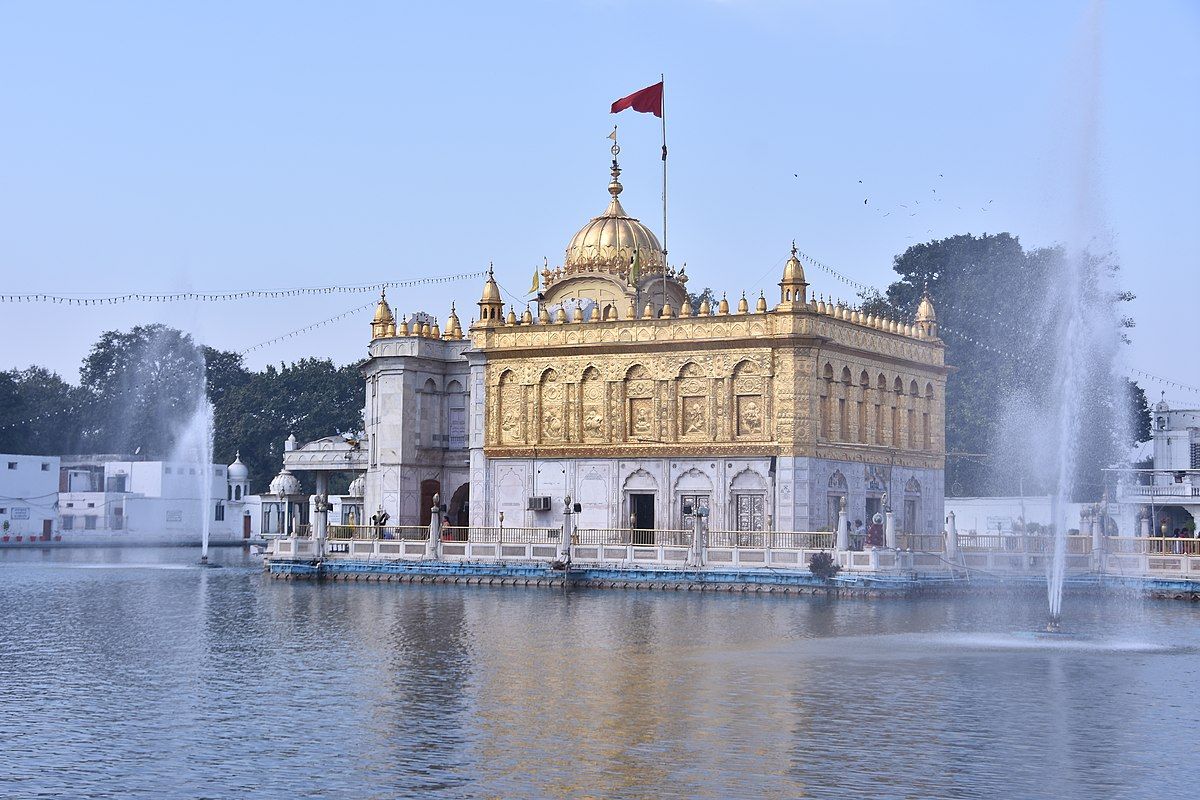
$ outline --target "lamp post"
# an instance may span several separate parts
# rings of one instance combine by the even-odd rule
[[[433,560],[440,560],[442,555],[441,548],[441,514],[440,493],[434,493],[426,552],[426,557]]]

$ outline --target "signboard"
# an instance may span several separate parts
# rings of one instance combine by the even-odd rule
[[[177,523],[182,522],[182,518],[183,514],[181,510],[168,510],[166,513],[166,522],[171,523]]]
[[[30,509],[27,507],[13,507],[11,510],[11,516],[13,520],[26,520],[30,519]]]
[[[1010,534],[1013,530],[1013,520],[1011,516],[993,516],[989,515],[987,518],[986,533],[999,533]]]
[[[449,408],[448,428],[449,438],[448,449],[455,450],[467,449],[467,424],[465,408]]]

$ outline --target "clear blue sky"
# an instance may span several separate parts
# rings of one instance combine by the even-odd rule
[[[0,263],[4,291],[216,290],[370,282],[476,270],[493,260],[502,285],[520,294],[544,255],[556,264],[572,232],[605,207],[610,125],[620,122],[625,208],[660,228],[658,130],[653,116],[607,113],[612,100],[666,76],[672,189],[669,251],[699,285],[735,293],[772,289],[790,242],[867,283],[887,285],[892,257],[913,242],[964,232],[1013,232],[1031,247],[1067,238],[1057,177],[1073,146],[1069,132],[1087,49],[1090,2],[596,2],[318,3],[0,2]],[[1200,4],[1165,1],[1106,3],[1101,12],[1097,199],[1135,301],[1131,365],[1199,385],[1196,307],[1200,240]],[[72,309],[61,306],[1,306],[0,368],[42,363],[77,381],[78,364],[100,331],[159,320],[185,327],[212,346],[237,350],[364,303],[369,297],[339,295],[299,300]],[[365,355],[368,313],[252,354],[251,367],[311,354],[348,362]],[[444,318],[453,298],[465,324],[481,287],[473,282],[393,294],[399,312],[426,309]],[[811,269],[814,290],[851,298],[852,290]],[[918,216],[883,212],[922,199]],[[1196,394],[1168,392],[1182,401],[1200,402]]]

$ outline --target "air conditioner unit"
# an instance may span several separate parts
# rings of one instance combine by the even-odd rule
[[[547,496],[528,497],[528,505],[527,507],[529,511],[551,511],[551,498]]]

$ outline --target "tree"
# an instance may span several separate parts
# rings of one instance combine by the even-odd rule
[[[696,314],[703,301],[707,300],[711,307],[716,307],[718,301],[713,290],[709,287],[705,287],[698,294],[688,293],[689,303]]]
[[[159,324],[133,327],[129,332],[108,331],[94,344],[81,369],[81,386],[91,403],[84,429],[84,444],[93,453],[131,453],[140,449],[141,454],[164,458],[172,452],[178,437],[179,421],[191,417],[206,387],[204,355],[188,334]]]
[[[84,409],[85,399],[82,392],[65,381],[58,375],[42,367],[33,366],[26,369],[0,372],[0,424],[7,426],[0,429],[0,452],[31,454],[72,452],[80,447],[79,422]]]
[[[1107,345],[1124,339],[1118,328],[1133,324],[1115,313],[1116,304],[1133,298],[1128,294],[1105,294],[1104,286],[1116,268],[1105,259],[1088,254],[1073,256],[1060,247],[1024,251],[1017,237],[1006,233],[980,236],[960,235],[911,247],[895,259],[894,268],[901,278],[889,286],[885,297],[864,297],[868,312],[894,315],[898,309],[911,318],[926,288],[934,302],[951,372],[947,379],[947,493],[969,495],[1050,492],[1055,478],[1046,467],[1057,459],[1048,451],[1057,434],[1054,410],[1060,392],[1069,391],[1082,405],[1083,426],[1073,446],[1077,464],[1074,495],[1095,499],[1103,488],[1101,469],[1121,461],[1134,438],[1128,434],[1126,389],[1112,377],[1115,349]],[[1056,370],[1065,321],[1063,291],[1068,266],[1082,271],[1084,323],[1095,326],[1097,346],[1084,348],[1076,355],[1084,360],[1082,385],[1066,387]]]
[[[356,365],[337,367],[329,359],[304,359],[289,365],[269,366],[260,373],[246,373],[246,379],[225,389],[223,399],[215,404],[216,440],[213,453],[230,461],[240,449],[242,461],[249,467],[253,490],[262,492],[282,466],[282,447],[285,439],[292,433],[302,442],[340,433],[360,432],[363,426],[364,386]]]

